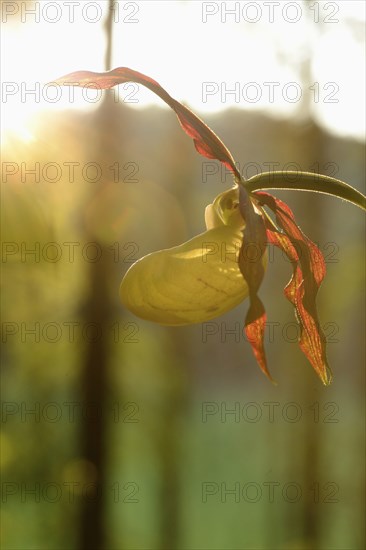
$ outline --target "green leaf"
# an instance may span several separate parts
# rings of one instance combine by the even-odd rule
[[[264,172],[254,176],[243,183],[248,192],[265,189],[274,189],[308,191],[316,192],[331,195],[347,201],[365,210],[366,210],[366,197],[360,192],[351,186],[342,181],[332,177],[310,172],[286,171]]]

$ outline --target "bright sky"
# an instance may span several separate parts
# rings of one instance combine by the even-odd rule
[[[290,117],[304,112],[306,103],[320,122],[334,133],[364,139],[365,105],[365,4],[364,0],[320,1],[247,1],[207,2],[195,0],[165,1],[123,1],[114,2],[114,22],[113,67],[126,66],[147,74],[162,84],[172,96],[185,102],[197,112],[217,111],[233,106],[246,109],[265,109],[273,115]],[[2,93],[2,138],[10,129],[25,140],[32,140],[31,114],[35,117],[46,109],[84,108],[91,109],[98,105],[100,95],[73,90],[76,97],[70,99],[70,88],[46,87],[46,83],[67,73],[79,70],[104,71],[105,36],[103,27],[108,5],[107,1],[70,0],[22,2],[2,0],[1,5],[2,39],[1,67]],[[137,85],[126,84],[119,87],[120,100],[138,108],[153,103],[163,106],[161,100]]]

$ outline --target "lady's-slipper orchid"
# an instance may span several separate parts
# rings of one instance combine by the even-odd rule
[[[122,83],[133,82],[144,85],[156,94],[174,110],[184,131],[193,139],[196,150],[205,157],[220,160],[234,175],[235,187],[221,194],[206,208],[205,217],[207,231],[179,246],[149,254],[134,264],[127,272],[121,283],[120,294],[123,304],[139,317],[167,325],[180,325],[203,322],[223,314],[248,297],[250,302],[245,321],[245,332],[261,369],[269,378],[263,342],[266,319],[264,307],[258,295],[266,265],[266,245],[270,243],[282,249],[292,264],[293,274],[285,289],[285,296],[293,304],[300,329],[299,345],[323,383],[329,385],[331,378],[326,356],[326,341],[319,322],[315,302],[318,289],[325,275],[325,261],[318,247],[301,232],[290,209],[284,202],[261,190],[274,188],[321,192],[347,200],[366,210],[366,198],[354,188],[335,178],[307,172],[275,172],[258,174],[247,181],[243,180],[229,151],[213,131],[189,109],[174,99],[154,80],[136,71],[121,67],[105,73],[82,71],[71,73],[53,82],[62,85],[78,85],[106,89]],[[275,221],[267,213],[266,208],[272,211]]]

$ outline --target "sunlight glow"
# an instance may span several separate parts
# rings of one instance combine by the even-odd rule
[[[271,116],[288,118],[301,115],[306,107],[329,131],[362,139],[364,135],[364,31],[360,30],[365,18],[365,3],[356,1],[321,3],[290,2],[285,12],[282,4],[271,12],[267,2],[252,2],[144,1],[130,2],[114,1],[113,67],[128,66],[155,78],[176,98],[185,102],[198,112],[213,112],[232,107],[267,111]],[[102,71],[104,67],[105,41],[104,28],[107,0],[84,4],[65,2],[2,2],[2,139],[11,132],[26,142],[33,139],[33,129],[37,115],[47,116],[48,111],[69,109],[96,109],[102,97],[102,92],[46,86],[55,78],[76,70]],[[116,89],[115,98],[134,108],[154,104],[164,107],[160,99],[136,84],[125,84]],[[309,67],[305,76],[301,61]]]
[[[46,117],[48,112],[56,110],[75,109],[94,109],[103,94],[92,90],[81,90],[52,86],[46,84],[57,77],[70,71],[70,66],[88,66],[92,58],[94,63],[99,62],[98,70],[103,70],[103,37],[102,30],[96,26],[86,26],[82,18],[76,19],[72,26],[65,17],[53,25],[47,20],[53,17],[51,10],[42,13],[42,2],[32,2],[27,8],[24,2],[19,3],[18,11],[13,15],[6,13],[3,2],[1,6],[2,27],[1,42],[1,126],[2,142],[6,144],[8,137],[16,134],[22,141],[29,142],[35,138],[31,128],[36,126],[37,117],[41,116]],[[88,48],[80,48],[79,43],[88,43]],[[13,5],[15,1],[7,3]]]
[[[29,112],[22,112],[18,110],[14,109],[13,111],[7,112],[2,114],[1,124],[1,128],[2,142],[6,143],[8,138],[11,136],[13,136],[19,139],[25,143],[31,142],[35,140],[35,136],[29,128],[30,125],[31,115]]]

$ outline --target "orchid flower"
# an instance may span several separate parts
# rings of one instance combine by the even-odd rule
[[[300,229],[290,208],[282,201],[267,193],[263,189],[289,189],[312,191],[333,195],[366,210],[366,197],[349,185],[332,177],[306,172],[285,172],[286,179],[283,172],[261,173],[245,181],[241,176],[229,151],[215,133],[189,109],[174,99],[154,80],[136,71],[121,67],[105,73],[82,71],[71,73],[53,82],[60,85],[94,86],[99,89],[108,89],[121,83],[134,82],[145,86],[156,94],[174,110],[184,131],[193,139],[196,150],[204,157],[218,160],[233,173],[234,187],[222,193],[206,208],[205,217],[207,231],[178,246],[149,254],[131,266],[122,280],[120,291],[121,302],[137,316],[165,325],[181,325],[204,322],[223,314],[249,297],[249,304],[244,329],[260,368],[270,379],[263,342],[266,320],[265,310],[258,294],[267,263],[266,249],[268,242],[283,250],[292,264],[293,272],[290,280],[284,290],[286,298],[293,304],[300,329],[299,345],[323,383],[330,384],[331,376],[326,354],[326,341],[319,322],[316,306],[316,294],[325,275],[325,261],[319,249]],[[249,254],[249,249],[254,247],[255,254]],[[266,209],[272,212],[274,220],[269,215]]]

